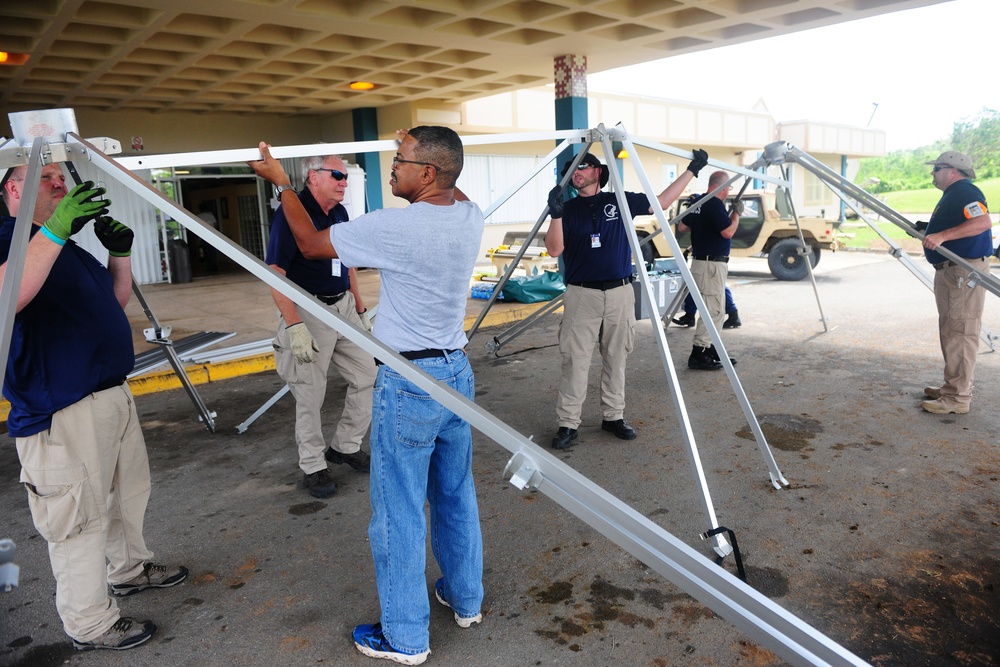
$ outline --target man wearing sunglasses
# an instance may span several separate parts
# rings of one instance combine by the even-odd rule
[[[347,464],[356,471],[368,473],[370,464],[369,454],[361,449],[361,442],[371,423],[372,391],[375,378],[373,357],[307,312],[298,310],[294,302],[275,290],[271,291],[280,315],[274,347],[277,373],[288,385],[296,401],[295,437],[305,490],[313,497],[324,498],[335,495],[337,487],[327,463]],[[279,206],[272,221],[266,261],[273,269],[315,296],[330,308],[357,325],[371,329],[358,287],[356,269],[345,265],[338,259],[306,257],[299,249],[289,228],[284,206]],[[348,182],[347,167],[339,156],[313,156],[300,160],[300,168],[305,187],[297,196],[317,231],[348,221],[348,213],[343,204]],[[322,410],[327,388],[327,374],[332,365],[347,383],[343,411],[328,449],[322,429]]]
[[[968,270],[943,256],[937,249],[942,246],[982,271],[989,271],[988,258],[992,251],[991,227],[992,223],[984,195],[971,181],[976,176],[969,157],[956,151],[945,151],[936,160],[925,163],[932,166],[933,185],[944,192],[936,206],[927,227],[923,243],[926,258],[935,268],[934,289],[939,318],[939,336],[945,362],[942,385],[924,388],[926,399],[921,404],[922,410],[936,414],[968,414],[971,404],[974,370],[977,358],[985,291],[981,285],[968,287]]]
[[[551,220],[545,239],[546,250],[553,257],[563,256],[566,288],[559,340],[562,368],[556,407],[558,428],[551,445],[557,449],[568,449],[577,437],[587,390],[589,368],[595,344],[599,343],[602,360],[601,391],[602,429],[625,441],[637,438],[636,430],[624,419],[626,358],[633,348],[635,324],[632,255],[618,200],[614,193],[601,191],[609,179],[608,167],[590,153],[582,157],[569,182],[579,195],[564,204],[560,185],[550,190],[548,203]],[[687,169],[657,197],[662,209],[668,208],[707,162],[708,154],[699,148]],[[624,196],[632,216],[652,214],[653,210],[646,194],[626,192]]]

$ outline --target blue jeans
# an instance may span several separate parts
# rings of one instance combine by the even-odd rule
[[[483,597],[482,571],[483,548],[472,468],[472,439],[471,426],[386,365],[382,365],[374,385],[370,476],[372,516],[369,532],[381,609],[381,623],[386,640],[399,652],[414,654],[428,650],[430,610],[426,572],[426,525],[423,502],[429,501],[432,549],[444,579],[446,598],[454,611],[463,616],[478,615]],[[474,398],[474,375],[464,352],[458,351],[447,356],[413,361],[425,372],[470,399]]]

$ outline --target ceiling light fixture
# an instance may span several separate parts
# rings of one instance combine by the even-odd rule
[[[357,91],[368,91],[374,89],[375,86],[374,83],[366,81],[354,81],[349,84],[349,89]]]
[[[0,51],[0,65],[7,65],[16,66],[25,64],[29,58],[29,54]]]

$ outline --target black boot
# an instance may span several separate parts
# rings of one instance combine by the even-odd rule
[[[695,317],[693,313],[686,313],[681,317],[672,319],[672,321],[675,325],[687,327],[691,327],[695,325]]]
[[[721,359],[713,343],[707,350],[707,355],[717,362],[721,363]],[[733,366],[737,365],[737,360],[730,356],[730,361]]]
[[[705,370],[718,370],[723,368],[722,364],[715,358],[712,357],[709,353],[710,348],[694,345],[688,361],[688,369]]]
[[[723,328],[726,329],[739,328],[742,324],[737,309],[735,309],[728,314],[728,318],[723,324]]]

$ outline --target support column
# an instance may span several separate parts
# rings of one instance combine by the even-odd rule
[[[568,54],[554,57],[555,108],[555,124],[556,130],[589,128],[587,97],[587,61],[585,55]],[[577,145],[566,149],[557,160],[556,171],[557,178],[564,163],[571,159],[581,148]]]
[[[379,209],[383,207],[382,188],[382,182],[380,166],[380,157],[378,152],[356,153],[356,159],[360,167],[366,171],[366,212]],[[378,133],[377,112],[376,108],[357,108],[352,111],[355,141],[374,141],[379,139]]]

